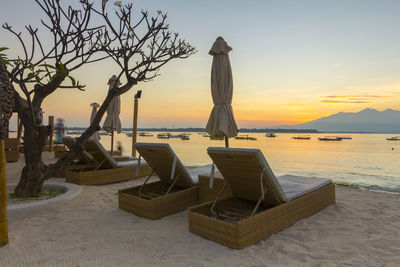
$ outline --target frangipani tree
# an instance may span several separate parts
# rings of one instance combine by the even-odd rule
[[[165,23],[167,16],[159,10],[153,18],[145,11],[141,11],[138,16],[134,16],[132,4],[123,5],[121,1],[109,4],[109,0],[101,0],[98,6],[86,0],[73,1],[74,7],[70,5],[66,7],[62,5],[60,0],[34,0],[45,14],[46,20],[42,20],[43,27],[52,34],[53,44],[46,49],[39,35],[39,30],[30,26],[25,27],[31,40],[29,49],[26,40],[7,23],[2,26],[18,39],[24,52],[20,57],[6,59],[3,55],[2,61],[8,65],[8,71],[14,86],[15,108],[25,128],[24,137],[25,166],[22,172],[20,181],[15,190],[15,195],[35,195],[39,193],[44,181],[56,175],[70,164],[83,151],[83,143],[94,133],[100,129],[99,124],[108,106],[113,98],[128,91],[140,82],[153,80],[159,73],[160,68],[172,60],[179,58],[186,58],[195,53],[195,48],[174,34],[169,31],[169,25]],[[44,99],[58,90],[65,88],[76,88],[84,91],[84,87],[70,75],[73,71],[90,63],[101,61],[107,58],[111,59],[119,69],[118,77],[125,82],[120,86],[116,86],[109,91],[90,126],[79,138],[68,154],[51,165],[46,165],[42,160],[42,150],[51,131],[48,127],[39,125],[39,117],[40,109]],[[93,16],[96,22],[101,21],[99,25],[94,25]]]

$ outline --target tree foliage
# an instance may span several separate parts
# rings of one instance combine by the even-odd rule
[[[21,32],[17,32],[13,27],[6,23],[2,27],[19,40],[23,53],[14,58],[1,57],[2,62],[8,66],[8,74],[12,82],[19,90],[14,89],[15,108],[25,127],[24,139],[26,169],[31,165],[40,163],[33,171],[22,176],[15,193],[34,194],[37,189],[32,190],[29,181],[39,180],[33,183],[41,183],[67,167],[83,151],[83,143],[95,132],[100,129],[99,124],[108,106],[113,98],[126,92],[140,82],[150,81],[159,75],[160,68],[174,59],[184,59],[195,53],[195,48],[179,37],[178,33],[172,33],[166,21],[167,15],[158,10],[153,17],[146,11],[134,12],[132,3],[124,5],[121,0],[114,3],[104,0],[93,2],[86,0],[67,1],[71,5],[65,6],[66,1],[56,0],[34,0],[45,16],[41,21],[41,30],[46,30],[51,37],[51,44],[44,38],[39,35],[39,28],[29,25],[25,27],[28,38],[24,38]],[[111,88],[99,109],[95,118],[87,130],[79,137],[69,153],[51,166],[43,165],[41,158],[41,152],[49,133],[48,129],[40,125],[39,112],[44,99],[58,90],[64,88],[75,88],[83,91],[85,86],[70,75],[73,71],[90,63],[101,61],[107,58],[111,59],[119,69],[118,77],[125,82],[121,85]]]

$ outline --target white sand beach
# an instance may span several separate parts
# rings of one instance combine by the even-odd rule
[[[142,218],[118,209],[117,193],[119,189],[142,183],[143,179],[114,184],[98,186],[83,186],[82,193],[73,199],[33,208],[9,212],[9,245],[0,248],[0,266],[165,266],[358,266],[398,266],[400,261],[400,195],[376,192],[337,186],[337,203],[256,244],[241,250],[234,250],[204,239],[188,231],[187,211],[153,221]],[[17,183],[24,160],[14,163],[7,163],[7,173],[8,183]],[[52,153],[44,153],[45,162],[54,161]],[[64,179],[53,179],[60,182]]]

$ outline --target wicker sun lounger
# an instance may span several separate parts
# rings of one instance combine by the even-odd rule
[[[68,182],[83,185],[97,185],[118,182],[141,177],[146,176],[151,173],[151,169],[145,161],[140,162],[136,159],[130,160],[117,160],[108,153],[97,139],[89,139],[84,144],[84,150],[88,153],[95,163],[96,164],[87,167],[76,169],[66,171],[66,182]]]
[[[145,159],[159,179],[159,181],[147,183],[153,172],[142,185],[125,189],[119,191],[119,207],[124,210],[145,218],[152,219],[156,219],[176,213],[194,205],[198,204],[198,193],[197,178],[199,174],[210,173],[211,165],[196,168],[188,171],[168,144],[152,143],[136,143],[135,146],[140,155]]]
[[[67,169],[68,170],[73,170],[80,171],[86,168],[94,167],[98,166],[97,165],[96,161],[92,158],[90,154],[84,150],[66,169],[63,173],[61,173],[59,177],[65,177]],[[63,145],[68,149],[73,145],[74,145],[76,141],[75,138],[68,136],[64,136],[62,140]],[[69,153],[67,149],[66,151],[60,152],[59,157],[61,157],[65,155],[65,153]],[[56,152],[55,150],[55,155],[57,155]]]
[[[13,162],[18,161],[20,156],[19,153],[19,140],[16,138],[6,138],[5,141],[5,149],[6,161],[9,162]]]
[[[335,187],[330,179],[310,178],[286,175],[276,178],[260,150],[256,149],[208,148],[208,153],[226,181],[215,200],[189,209],[189,230],[196,234],[235,249],[241,249],[260,241],[273,234],[278,232],[300,220],[315,213],[331,204],[335,203]],[[220,199],[228,184],[232,191],[233,197]]]

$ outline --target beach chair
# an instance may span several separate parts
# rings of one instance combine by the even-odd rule
[[[9,162],[13,162],[18,161],[20,156],[19,153],[19,142],[18,138],[5,138],[5,151],[6,161]]]
[[[142,185],[124,189],[119,191],[119,208],[132,213],[136,215],[150,219],[156,219],[176,213],[194,205],[198,204],[198,193],[197,178],[199,174],[210,173],[211,165],[201,167],[188,170],[185,168],[180,160],[168,144],[162,143],[135,143],[135,147],[143,159],[145,159],[153,171]],[[148,183],[149,179],[154,173],[159,179],[159,181]]]
[[[91,156],[87,151],[83,150],[81,154],[78,156],[76,161],[74,162],[81,165],[82,165],[94,163],[94,159]],[[64,136],[62,140],[62,143],[69,149],[75,144],[76,140],[75,138],[68,136]]]
[[[287,175],[276,178],[260,150],[256,149],[224,148],[209,147],[208,153],[226,182],[214,201],[208,202],[189,209],[189,230],[193,233],[235,249],[241,249],[260,241],[273,234],[278,232],[299,220],[315,213],[335,202],[335,187],[330,179],[309,178]],[[221,196],[228,186],[232,191],[232,197],[221,199]]]
[[[66,176],[66,171],[69,170],[73,170],[80,171],[86,168],[95,167],[97,165],[96,161],[92,158],[90,154],[83,150],[81,154],[61,173],[57,176],[61,178]],[[71,147],[75,144],[76,140],[75,138],[68,136],[64,136],[62,140],[62,143],[68,150],[65,151],[63,155],[59,155],[59,157],[61,157],[65,155]],[[57,155],[57,151],[55,151],[55,155]]]
[[[75,170],[67,170],[65,177],[67,182],[83,185],[97,185],[123,181],[146,176],[151,173],[151,169],[145,161],[138,161],[137,159],[125,160],[130,157],[122,157],[123,160],[112,157],[109,152],[104,149],[100,142],[96,139],[88,139],[84,144],[84,150],[88,153],[95,163],[95,165]]]

